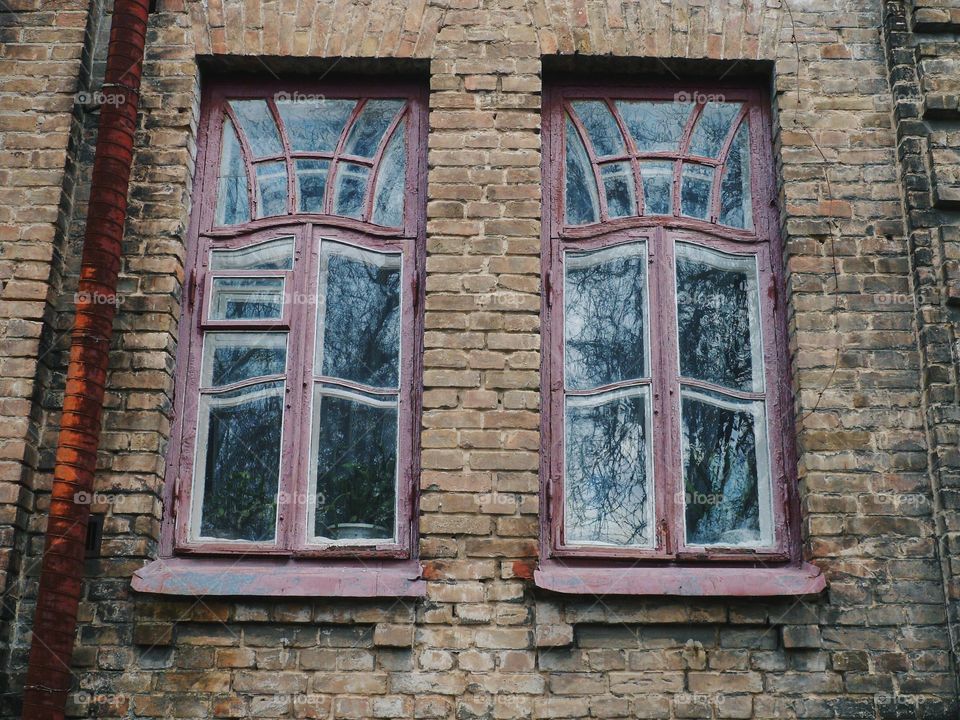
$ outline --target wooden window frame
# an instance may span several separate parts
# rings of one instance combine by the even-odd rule
[[[801,579],[793,572],[802,562],[784,280],[768,95],[752,87],[711,86],[708,92],[743,104],[741,115],[733,122],[724,147],[729,147],[741,116],[749,117],[750,179],[754,229],[748,231],[718,224],[721,169],[716,170],[707,220],[681,216],[679,176],[683,158],[718,166],[720,161],[685,155],[694,123],[703,106],[698,104],[687,124],[678,153],[637,153],[627,129],[620,125],[628,150],[620,159],[631,161],[639,214],[642,210],[643,189],[637,173],[638,158],[675,160],[672,215],[638,216],[608,219],[597,160],[583,127],[573,119],[590,157],[598,187],[599,221],[590,225],[568,226],[565,217],[565,114],[572,99],[675,100],[681,97],[697,98],[704,87],[557,85],[544,87],[544,200],[542,268],[543,281],[541,389],[542,393],[541,518],[540,564],[536,584],[558,592],[595,592],[623,594],[804,594],[822,589],[822,578],[814,567],[803,566]],[[652,430],[656,527],[654,549],[567,544],[564,539],[564,410],[563,253],[568,250],[593,250],[642,239],[647,243]],[[686,546],[683,527],[681,426],[675,292],[674,249],[676,241],[690,241],[716,251],[757,256],[765,381],[766,436],[769,449],[774,541],[770,547]],[[754,396],[717,387],[727,396]],[[628,382],[606,386],[603,390],[644,383]],[[710,383],[695,383],[710,390]]]
[[[231,558],[239,555],[259,561],[305,561],[294,567],[314,573],[320,560],[337,561],[336,569],[370,570],[390,561],[416,560],[417,539],[417,492],[419,472],[419,420],[421,415],[425,244],[426,94],[422,86],[404,82],[376,83],[363,80],[318,83],[286,81],[245,83],[209,82],[203,92],[198,140],[199,148],[189,235],[176,384],[175,412],[167,463],[160,557]],[[320,238],[364,249],[401,254],[401,344],[398,407],[396,530],[394,541],[372,541],[368,544],[308,544],[304,535],[309,507],[299,501],[307,495],[312,398],[314,390],[313,362],[320,261]],[[190,535],[190,524],[203,340],[208,331],[279,331],[287,333],[287,358],[276,542],[198,540]],[[297,156],[330,159],[324,209],[330,210],[338,160],[358,161],[341,151],[362,103],[355,107],[334,153],[292,153],[282,123],[278,124],[285,155],[273,159],[287,163],[287,214],[256,219],[254,208],[253,164],[249,152],[244,153],[252,220],[241,225],[216,226],[215,217],[223,120],[231,114],[226,100],[254,98],[267,99],[275,119],[278,115],[274,99],[281,94],[355,99],[400,98],[408,103],[386,132],[373,159],[359,159],[372,167],[367,183],[367,202],[361,219],[325,214],[296,213],[296,179],[291,169]],[[286,276],[285,295],[295,301],[284,304],[283,319],[275,321],[208,321],[207,314],[212,276],[244,276]],[[401,117],[405,118],[406,162],[403,227],[391,228],[369,223],[378,168],[384,149]],[[292,271],[209,271],[210,249],[235,249],[287,236],[295,238],[294,263]],[[269,573],[276,591],[286,581]],[[243,146],[246,142],[239,123],[233,123]],[[337,583],[319,582],[321,592]]]

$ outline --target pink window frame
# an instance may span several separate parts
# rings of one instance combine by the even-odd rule
[[[421,412],[425,243],[425,206],[426,93],[419,85],[404,83],[377,84],[357,79],[349,82],[264,82],[239,84],[213,81],[204,88],[198,137],[198,159],[190,226],[177,367],[174,421],[167,459],[160,557],[238,555],[268,558],[329,559],[370,570],[370,562],[415,559],[418,533],[416,523],[419,468],[419,420]],[[401,254],[401,344],[397,459],[398,469],[396,541],[364,545],[306,545],[305,536],[306,508],[296,508],[307,494],[313,380],[312,369],[321,239],[381,252]],[[293,212],[296,205],[293,158],[320,157],[324,154],[291,153],[280,123],[288,174],[288,214],[251,220],[243,225],[218,226],[214,225],[223,117],[227,99],[267,98],[276,119],[275,94],[286,92],[358,99],[401,98],[408,104],[389,127],[373,160],[359,159],[370,166],[364,217],[370,217],[379,160],[401,116],[405,118],[406,166],[403,227],[389,228],[349,217]],[[280,486],[276,544],[241,541],[195,541],[190,538],[191,494],[200,389],[200,364],[204,333],[211,331],[239,331],[287,331],[287,356]],[[209,290],[213,276],[286,276],[285,294],[313,299],[307,302],[284,303],[283,319],[272,321],[207,321]],[[209,251],[214,248],[235,249],[286,236],[294,236],[294,270],[254,272],[208,271]],[[340,152],[360,107],[358,102],[330,159],[325,208],[329,208],[336,163],[340,158],[357,160]],[[248,151],[244,157],[252,201],[252,165]],[[235,124],[241,144],[245,143],[239,124]]]
[[[674,159],[672,214],[608,219],[597,160],[582,126],[573,118],[589,156],[598,185],[601,221],[588,225],[568,226],[564,216],[565,113],[572,99],[674,100],[681,92],[695,98],[701,87],[552,85],[544,88],[544,200],[542,269],[543,279],[543,353],[541,370],[542,414],[541,496],[545,510],[541,515],[540,563],[543,574],[608,566],[614,570],[635,565],[688,567],[725,565],[766,567],[799,564],[801,557],[794,434],[782,256],[776,195],[769,102],[765,93],[753,88],[718,86],[710,90],[745,106],[733,122],[719,157],[723,159],[742,118],[749,117],[750,177],[754,229],[748,230],[718,225],[721,161],[679,153],[637,153],[627,130],[620,124],[629,151],[618,159],[631,161],[639,213],[643,202],[637,159]],[[650,549],[565,544],[564,538],[563,464],[564,460],[563,303],[563,252],[573,250],[597,249],[643,239],[647,244],[651,372],[652,448],[654,453],[655,547]],[[679,370],[676,327],[674,249],[676,241],[689,241],[721,252],[757,256],[765,380],[766,431],[770,460],[773,544],[765,548],[685,546],[683,508],[676,495],[683,490],[681,460]],[[680,170],[684,159],[717,167],[707,220],[680,216]],[[684,131],[679,148],[686,149],[703,104],[697,104]],[[628,579],[625,584],[650,589],[657,581]],[[739,393],[716,387],[727,396],[753,399],[754,393]],[[683,379],[683,384],[712,389],[710,384]]]

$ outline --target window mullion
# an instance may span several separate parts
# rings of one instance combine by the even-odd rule
[[[283,439],[283,470],[280,481],[280,507],[278,541],[284,549],[293,550],[297,545],[297,534],[300,524],[300,515],[304,506],[305,490],[302,486],[302,479],[305,471],[304,453],[300,452],[304,430],[306,401],[304,373],[311,370],[306,328],[310,320],[311,303],[303,302],[309,295],[308,276],[311,264],[309,260],[312,246],[312,226],[304,225],[298,233],[289,292],[284,302],[288,304],[290,361],[288,368],[284,404],[286,433]]]
[[[657,340],[657,362],[653,369],[655,402],[659,412],[654,421],[655,443],[655,468],[658,494],[661,500],[658,504],[658,536],[663,544],[662,551],[671,555],[677,552],[682,532],[682,482],[680,436],[680,416],[676,303],[676,286],[674,274],[674,240],[661,227],[654,235],[651,278],[655,286],[656,325],[652,329]]]

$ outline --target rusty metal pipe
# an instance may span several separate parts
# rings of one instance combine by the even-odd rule
[[[77,501],[79,494],[93,491],[113,322],[116,310],[116,290],[125,220],[150,0],[116,0],[113,12],[92,177],[73,331],[46,533],[22,711],[24,720],[63,720],[68,695],[73,686],[71,666],[83,576],[85,541],[90,505]]]

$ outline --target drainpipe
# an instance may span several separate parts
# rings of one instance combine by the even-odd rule
[[[83,577],[85,542],[90,506],[80,499],[93,491],[112,331],[116,307],[116,291],[126,213],[149,4],[149,0],[116,0],[114,4],[93,169],[73,331],[46,533],[22,711],[23,720],[63,720],[68,694],[74,686],[71,664]]]

